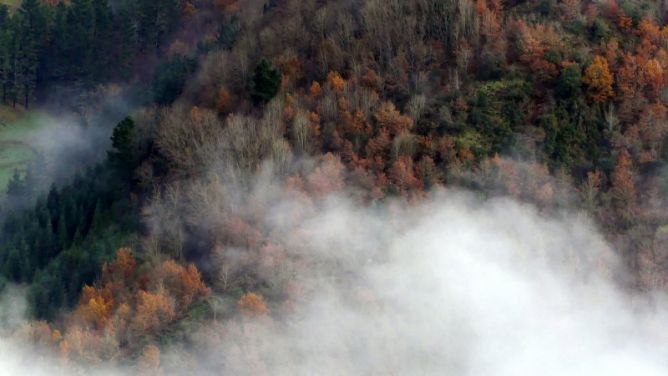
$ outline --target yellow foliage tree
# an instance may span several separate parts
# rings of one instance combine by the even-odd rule
[[[327,80],[331,88],[336,92],[341,92],[345,89],[346,82],[338,72],[330,72],[328,75]]]
[[[84,286],[79,305],[76,311],[77,316],[87,323],[92,325],[98,329],[102,329],[107,323],[113,311],[114,301],[111,287],[112,283],[107,283],[104,288],[97,288],[90,286]]]
[[[601,56],[596,56],[590,66],[586,69],[583,81],[588,87],[588,93],[591,100],[596,103],[602,103],[608,100],[614,94],[612,86],[613,84],[613,77],[610,72],[607,60]]]

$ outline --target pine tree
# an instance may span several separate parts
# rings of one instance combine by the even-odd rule
[[[129,79],[131,75],[136,55],[139,50],[139,45],[137,25],[133,18],[132,8],[128,6],[122,6],[119,10],[115,17],[116,22],[113,36],[113,40],[115,48],[113,48],[115,59],[114,69],[116,70],[116,74],[125,79]]]
[[[6,103],[10,98],[11,87],[13,74],[12,70],[13,52],[13,47],[14,41],[12,20],[9,15],[8,7],[5,5],[0,5],[0,82],[2,93],[2,103]]]
[[[281,76],[278,70],[270,62],[263,58],[260,63],[256,68],[254,73],[252,85],[252,97],[254,101],[261,103],[269,102],[279,91],[281,80]]]
[[[135,154],[134,133],[135,123],[131,118],[127,117],[115,126],[111,139],[113,150],[108,153],[111,164],[123,171],[130,171],[134,169],[136,157]]]
[[[24,0],[20,8],[19,7],[17,30],[16,60],[15,75],[17,77],[18,85],[17,89],[21,100],[25,108],[29,108],[30,103],[34,100],[37,83],[37,74],[39,69],[40,59],[40,52],[44,44],[44,39],[46,32],[46,22],[40,2],[37,0]]]
[[[93,44],[92,59],[95,63],[93,66],[93,79],[96,81],[103,81],[111,78],[109,68],[112,64],[111,56],[111,52],[114,47],[113,42],[113,17],[110,5],[107,0],[97,0],[92,4],[95,21],[92,38],[94,42]]]

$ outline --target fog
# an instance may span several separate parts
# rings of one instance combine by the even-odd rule
[[[192,334],[189,343],[162,347],[161,371],[166,374],[215,374],[328,375],[354,374],[557,375],[668,375],[668,320],[662,296],[655,294],[634,295],[622,288],[623,274],[610,248],[585,216],[566,212],[547,217],[532,207],[505,199],[482,201],[465,192],[441,192],[417,207],[395,202],[377,207],[362,207],[344,198],[332,196],[308,208],[295,201],[276,202],[266,220],[274,237],[301,259],[301,268],[281,272],[303,288],[292,291],[288,307],[274,307],[270,317],[239,316],[210,322]],[[0,342],[0,374],[24,375],[69,373],[56,355],[34,354],[7,334]],[[128,370],[98,371],[98,374],[126,374]]]
[[[59,183],[65,181],[78,172],[91,165],[102,160],[111,144],[110,138],[116,124],[120,121],[136,107],[126,89],[120,88],[110,88],[90,96],[90,105],[86,110],[69,108],[55,108],[52,104],[48,104],[41,110],[42,116],[37,116],[37,121],[47,124],[30,136],[29,142],[37,155],[36,163],[43,164],[34,166],[42,176],[44,189],[53,182]]]

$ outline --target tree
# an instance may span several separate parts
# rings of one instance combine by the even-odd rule
[[[422,187],[422,182],[415,175],[412,160],[407,156],[401,156],[393,163],[389,173],[389,176],[394,186],[401,192],[406,192],[414,189],[418,189]]]
[[[281,81],[281,76],[279,71],[270,62],[263,58],[262,60],[255,70],[252,81],[252,92],[251,94],[254,101],[258,103],[267,103],[274,97],[275,97],[279,90]]]
[[[14,79],[14,65],[15,61],[14,57],[15,51],[15,40],[14,19],[9,16],[9,11],[7,5],[0,5],[0,84],[2,87],[2,102],[6,103],[13,97]]]
[[[628,217],[634,207],[634,203],[636,195],[635,175],[631,158],[628,152],[625,148],[621,152],[618,157],[616,165],[612,173],[611,181],[612,185],[610,193],[613,203],[621,212],[624,217]]]
[[[224,50],[228,50],[232,49],[241,30],[241,24],[238,15],[233,15],[230,19],[225,22],[221,27],[218,36],[218,42]]]
[[[318,167],[307,177],[307,187],[310,193],[315,196],[325,196],[330,193],[339,191],[344,188],[345,183],[343,177],[343,172],[345,168],[339,158],[330,153],[329,153],[324,156],[322,161]]]
[[[141,290],[137,293],[138,304],[136,309],[136,313],[133,319],[134,327],[141,332],[151,331],[163,325],[172,321],[175,315],[173,304],[170,300],[166,290],[160,289],[154,293]]]
[[[28,108],[31,101],[34,99],[37,82],[37,74],[40,63],[39,55],[43,45],[43,40],[46,29],[46,22],[43,15],[42,6],[38,0],[24,0],[21,5],[18,16],[17,30],[16,34],[17,40],[14,71],[17,78],[17,90],[25,108]]]
[[[143,374],[159,374],[160,364],[160,352],[159,348],[153,345],[148,345],[144,347],[141,357],[139,359],[138,364],[139,368]]]
[[[591,100],[595,103],[603,103],[613,96],[613,77],[609,70],[608,63],[604,57],[600,56],[596,56],[590,66],[586,69],[583,81],[588,87],[588,94]]]
[[[153,79],[153,92],[155,103],[162,105],[167,105],[173,103],[181,94],[189,76],[195,69],[196,65],[196,61],[184,56],[178,56],[162,64],[157,67]]]
[[[374,114],[374,116],[379,127],[383,128],[388,130],[393,137],[409,131],[414,125],[412,119],[403,115],[396,109],[394,104],[390,102],[384,102]]]
[[[239,300],[237,304],[238,308],[245,314],[251,316],[262,315],[266,315],[270,312],[263,297],[261,295],[251,292],[243,295]]]
[[[113,18],[111,7],[108,0],[97,0],[92,3],[94,18],[94,22],[93,33],[94,43],[91,54],[94,62],[91,68],[92,78],[96,81],[102,81],[111,78],[111,74],[114,70],[107,68],[113,64],[112,55],[111,51],[115,47],[113,43],[113,35],[114,31],[112,22]]]
[[[202,280],[201,275],[194,265],[182,266],[171,260],[168,260],[161,264],[159,268],[153,273],[154,277],[153,283],[158,286],[164,286],[175,299],[181,309],[187,307],[198,297],[208,295],[209,290]]]
[[[345,87],[346,83],[346,82],[338,72],[330,72],[327,77],[327,81],[332,90],[339,93],[343,91]]]
[[[102,268],[102,281],[116,286],[124,284],[133,280],[134,275],[136,268],[136,262],[129,248],[120,248],[117,252],[116,259],[111,262],[104,264]]]
[[[557,86],[557,92],[561,97],[565,98],[569,98],[573,96],[577,96],[580,92],[582,82],[581,67],[577,64],[573,63],[566,66],[561,72]]]
[[[87,322],[93,324],[96,328],[101,329],[105,327],[110,318],[114,304],[110,284],[104,287],[106,288],[99,289],[89,286],[85,286],[82,294],[80,304],[77,311],[78,315]]]
[[[651,96],[655,97],[659,96],[660,92],[664,85],[664,79],[663,68],[657,59],[649,59],[645,65],[644,69],[647,82]]]
[[[115,126],[111,139],[113,150],[108,153],[110,163],[120,171],[127,173],[132,173],[137,166],[137,157],[134,133],[135,133],[135,123],[131,118],[127,117]]]

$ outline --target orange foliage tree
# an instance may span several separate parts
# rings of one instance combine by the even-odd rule
[[[207,295],[209,290],[201,279],[201,275],[195,266],[191,264],[186,267],[177,263],[172,260],[169,260],[162,263],[155,272],[156,278],[156,282],[164,286],[176,300],[179,305],[183,307],[190,305],[197,296]]]
[[[169,322],[174,318],[175,314],[174,304],[171,300],[166,290],[161,289],[153,293],[140,290],[138,293],[138,303],[136,309],[136,313],[133,319],[134,328],[142,332],[148,331],[158,327],[165,323]]]
[[[104,327],[110,319],[114,305],[114,300],[112,296],[111,285],[107,284],[104,288],[99,289],[94,287],[88,286],[84,287],[78,308],[76,314],[80,316],[85,321],[92,324],[99,329]]]
[[[610,72],[607,60],[601,56],[596,56],[590,66],[585,70],[585,74],[582,81],[588,86],[588,94],[592,101],[596,103],[601,103],[606,101],[613,96],[613,77]]]
[[[96,286],[85,286],[78,305],[71,316],[64,320],[65,328],[63,337],[58,331],[51,331],[48,325],[37,323],[31,331],[34,338],[49,338],[40,341],[58,351],[65,361],[71,359],[87,362],[97,362],[115,358],[122,351],[127,351],[122,346],[134,347],[136,338],[150,339],[184,313],[199,298],[209,294],[209,290],[204,283],[198,270],[194,265],[183,266],[169,259],[154,267],[139,268],[129,249],[123,248],[118,251],[115,259],[103,265],[101,278]],[[154,346],[149,345],[144,350],[140,363],[152,370],[159,366],[159,350]],[[141,349],[130,349],[136,351]]]
[[[650,95],[657,98],[664,84],[664,79],[663,68],[657,59],[649,59],[645,65],[644,69],[648,87]]]
[[[345,87],[346,83],[346,82],[338,72],[330,72],[328,75],[327,80],[331,88],[336,92],[342,92]]]
[[[629,215],[629,211],[633,208],[633,203],[636,195],[635,176],[633,168],[633,163],[628,152],[624,148],[618,156],[617,162],[612,174],[611,181],[612,185],[611,192],[612,200],[621,211]]]
[[[237,304],[239,309],[246,315],[265,315],[270,313],[269,309],[264,299],[261,295],[251,292],[243,295],[239,300]]]

